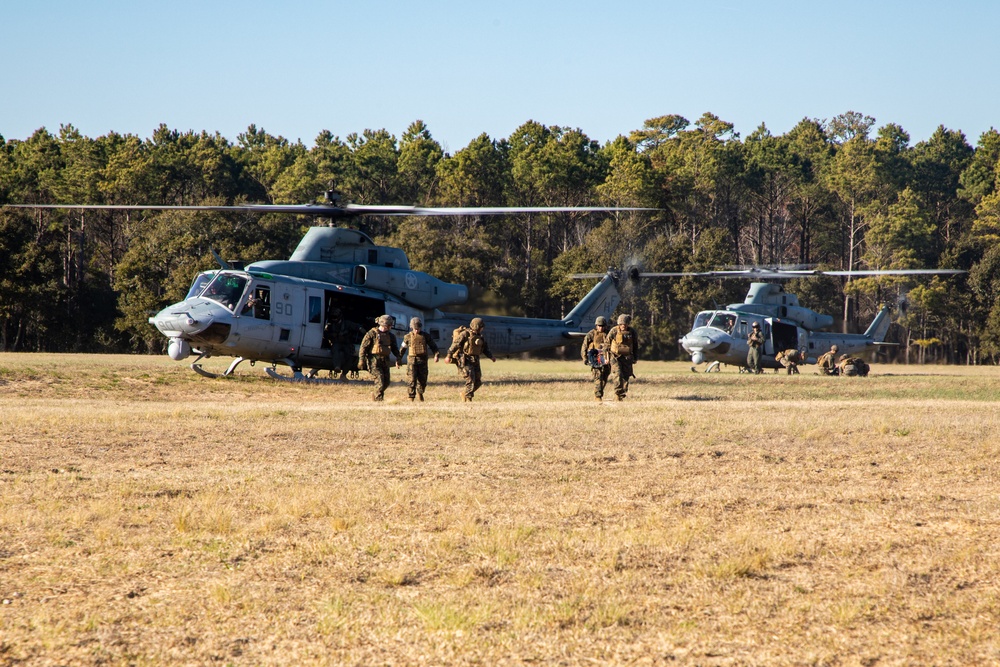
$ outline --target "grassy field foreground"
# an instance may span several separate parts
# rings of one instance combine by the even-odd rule
[[[997,369],[881,367],[866,379],[821,378],[808,366],[800,376],[695,375],[683,364],[642,363],[627,402],[596,404],[582,363],[502,361],[484,366],[487,383],[473,404],[462,404],[453,368],[434,365],[426,404],[411,404],[395,381],[384,404],[370,403],[368,384],[296,385],[266,379],[259,367],[241,366],[235,379],[208,380],[163,357],[0,355],[0,664],[574,664],[821,665],[994,664],[1000,662],[1000,373]]]

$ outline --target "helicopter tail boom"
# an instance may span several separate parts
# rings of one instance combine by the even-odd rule
[[[889,306],[883,306],[880,310],[871,324],[865,332],[864,335],[869,338],[875,343],[882,343],[886,336],[891,323],[890,310]]]

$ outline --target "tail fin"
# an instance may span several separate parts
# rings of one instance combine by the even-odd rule
[[[871,338],[874,342],[879,343],[883,342],[891,324],[890,313],[890,308],[887,306],[883,306],[871,324],[865,332],[865,336]]]
[[[601,280],[570,312],[563,320],[563,324],[568,327],[577,328],[589,327],[598,316],[604,316],[610,319],[621,300],[613,276],[609,272]]]

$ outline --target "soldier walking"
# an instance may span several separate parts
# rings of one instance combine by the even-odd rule
[[[466,381],[466,385],[463,395],[463,402],[471,402],[477,389],[482,386],[482,377],[480,359],[483,355],[494,362],[496,361],[483,334],[485,327],[484,321],[478,317],[471,320],[469,329],[462,331],[458,338],[454,339],[445,359],[445,363],[450,363],[453,357],[457,362],[460,370]]]
[[[616,396],[618,401],[624,401],[629,388],[629,378],[634,377],[633,366],[637,361],[637,350],[639,342],[635,330],[629,326],[631,319],[631,315],[623,314],[616,319],[618,326],[614,327],[608,336],[608,346],[610,354],[611,375],[613,379]]]
[[[603,393],[611,372],[610,356],[608,348],[609,343],[608,336],[608,322],[604,316],[598,316],[595,321],[594,329],[587,333],[582,345],[581,353],[584,363],[591,367],[594,386],[595,399],[600,403],[603,399]]]
[[[324,339],[330,347],[332,360],[333,374],[339,375],[341,380],[346,380],[349,371],[353,369],[354,344],[358,336],[363,336],[365,332],[361,326],[352,322],[343,319],[342,311],[337,307],[330,311],[328,321],[324,329]]]
[[[383,401],[384,393],[390,382],[390,354],[398,360],[400,356],[395,337],[390,330],[394,322],[393,318],[388,315],[382,315],[377,320],[377,326],[368,331],[363,338],[360,349],[358,366],[359,370],[369,370],[373,380],[375,388],[373,395],[373,401]]]
[[[439,348],[430,335],[422,330],[422,321],[417,317],[413,317],[410,322],[411,331],[404,336],[400,352],[407,355],[407,367],[408,397],[412,401],[419,396],[419,401],[423,402],[428,379],[428,360],[429,352],[433,352],[435,364],[439,359]]]
[[[747,337],[748,346],[747,365],[750,372],[756,374],[763,373],[760,364],[764,339],[759,322],[753,322],[751,332]]]

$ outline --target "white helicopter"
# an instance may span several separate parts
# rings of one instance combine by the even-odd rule
[[[723,309],[701,311],[696,315],[692,329],[679,340],[695,366],[708,362],[705,372],[718,371],[721,364],[734,365],[742,371],[747,367],[748,344],[747,338],[754,323],[758,323],[766,340],[760,364],[763,368],[781,368],[774,356],[779,352],[790,349],[804,350],[806,363],[815,363],[819,356],[837,344],[839,354],[850,356],[872,351],[883,345],[891,322],[889,306],[883,306],[863,334],[852,334],[821,331],[833,325],[833,318],[800,306],[796,295],[786,292],[780,284],[752,281],[744,302],[730,305]],[[694,276],[713,278],[787,279],[822,275],[844,276],[957,274],[965,271],[945,269],[827,271],[813,270],[747,269],[694,273],[674,273],[638,274],[643,277]]]
[[[434,340],[446,350],[451,343],[453,330],[470,322],[471,314],[444,312],[439,308],[466,302],[469,289],[411,269],[406,255],[401,249],[378,245],[359,230],[330,227],[311,227],[288,260],[260,261],[238,268],[215,256],[222,268],[203,272],[194,277],[185,299],[163,309],[148,320],[168,339],[168,355],[177,362],[197,353],[191,369],[207,377],[220,377],[200,366],[202,360],[216,355],[234,358],[222,376],[230,376],[242,361],[269,363],[268,374],[279,379],[311,379],[319,370],[348,371],[333,366],[335,356],[323,332],[331,314],[339,311],[357,330],[370,328],[375,318],[386,313],[394,318],[396,334],[404,334],[412,317],[419,317]],[[507,355],[561,346],[586,333],[597,316],[611,317],[621,300],[610,272],[562,319],[549,319],[483,315],[486,338],[494,355]],[[218,206],[10,205],[21,208],[214,211],[296,214],[338,219],[369,215],[406,216],[510,215],[522,213],[595,212],[654,210],[610,207],[425,208],[410,206],[340,205],[338,196],[327,192],[327,204]],[[276,372],[278,365],[290,367],[292,376]],[[361,338],[351,341],[355,350]],[[313,369],[306,376],[303,368]]]

